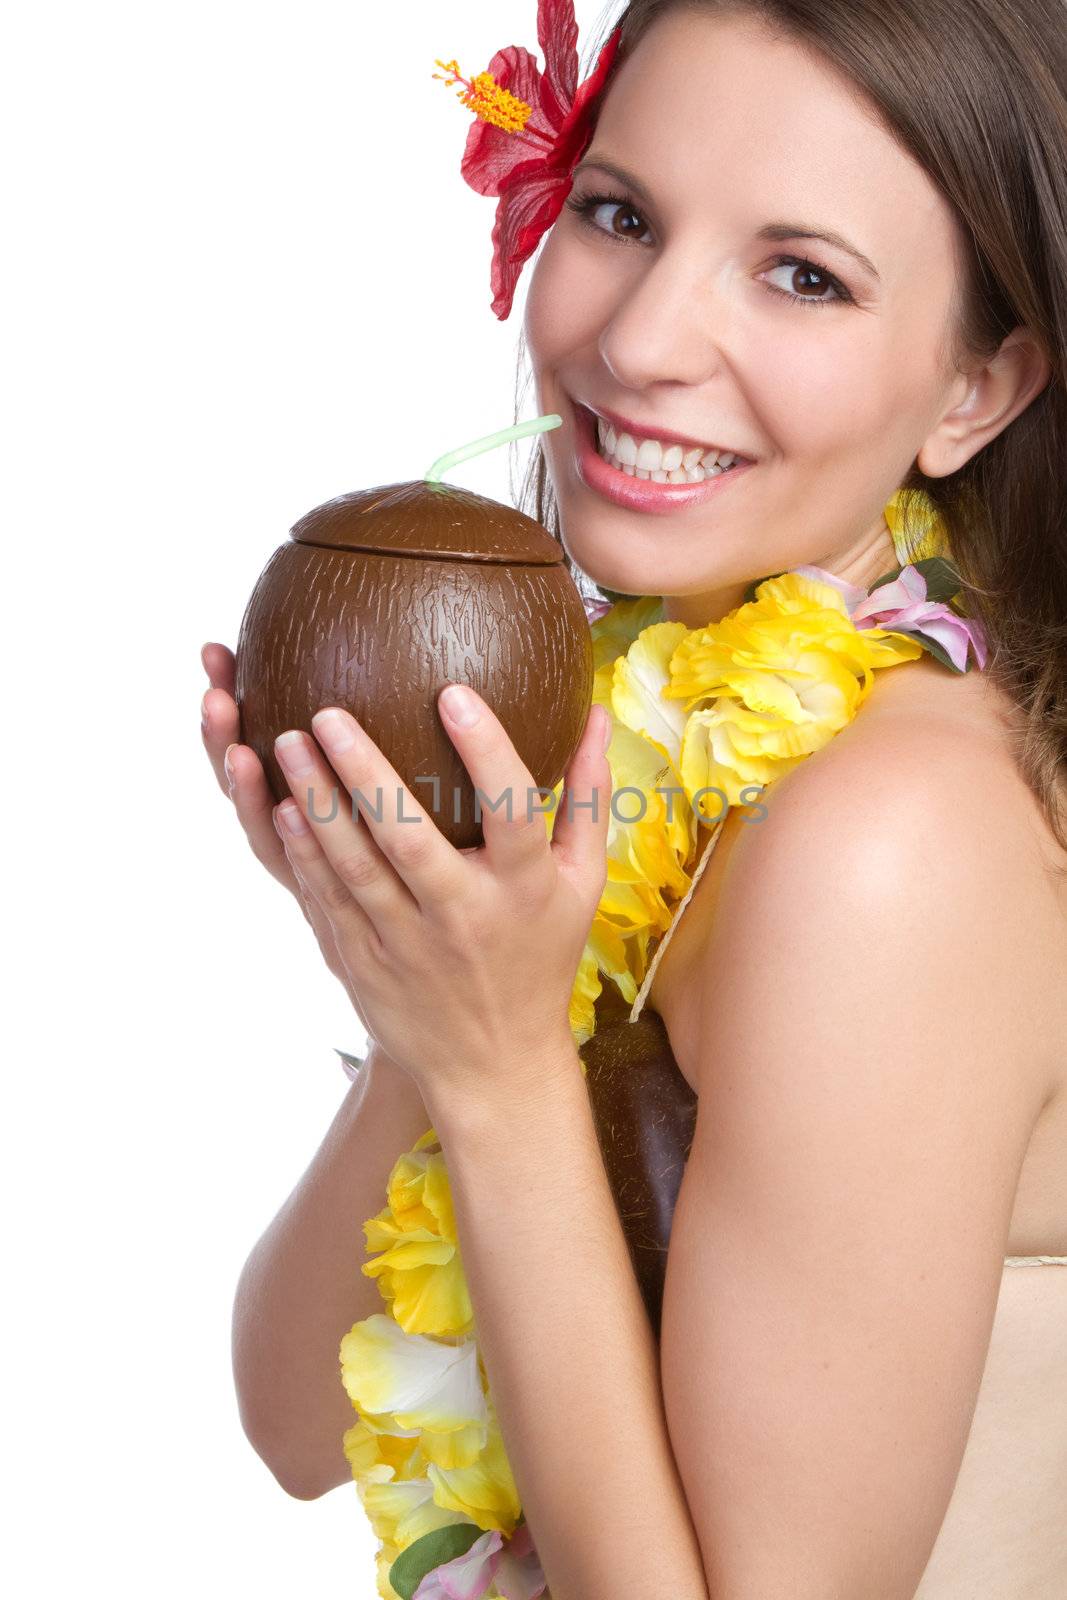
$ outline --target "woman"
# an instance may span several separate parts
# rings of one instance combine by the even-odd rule
[[[274,835],[262,770],[247,747],[229,748],[233,798],[257,855],[304,900],[322,947],[377,1039],[368,1078],[341,1109],[306,1178],[248,1260],[237,1304],[235,1362],[248,1435],[291,1493],[311,1497],[348,1479],[336,1442],[351,1413],[334,1389],[337,1332],[376,1304],[374,1282],[350,1282],[351,1221],[376,1209],[395,1153],[433,1122],[444,1146],[482,1349],[517,1482],[554,1600],[621,1595],[959,1600],[1067,1594],[1067,1191],[1067,536],[1063,461],[1067,458],[1067,12],[1052,0],[828,0],[724,5],[634,0],[623,17],[618,57],[570,194],[535,266],[525,320],[540,409],[563,417],[536,460],[535,505],[579,571],[617,595],[662,594],[664,616],[696,629],[737,607],[752,579],[810,564],[863,588],[898,563],[882,509],[898,486],[922,486],[943,513],[971,615],[982,617],[992,648],[986,671],[956,675],[925,657],[878,676],[861,717],[767,790],[759,827],[732,808],[648,992],[700,1109],[674,1218],[658,1352],[644,1320],[580,1089],[545,994],[559,996],[602,884],[603,824],[556,825],[554,878],[538,878],[522,963],[535,977],[498,1022],[489,998],[519,951],[500,897],[484,901],[483,966],[469,973],[467,1013],[441,989],[402,1008],[403,988],[353,982],[375,910],[407,917],[386,865],[434,899],[386,835]],[[702,504],[673,506],[627,457],[626,437],[724,448],[742,460]],[[205,741],[217,769],[237,727],[229,652],[208,646]],[[374,753],[330,746],[320,719],[302,752],[309,787],[381,768]],[[484,710],[479,731],[448,726],[471,770],[516,777],[515,754]],[[567,787],[605,793],[599,719],[590,718]],[[432,1055],[441,1035],[461,1045],[479,1093]],[[506,884],[519,834],[499,834],[494,890]],[[446,878],[452,863],[428,850],[419,870]]]

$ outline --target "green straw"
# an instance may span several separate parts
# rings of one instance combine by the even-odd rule
[[[562,417],[557,414],[547,414],[535,419],[517,424],[481,438],[439,457],[425,474],[425,482],[439,482],[444,473],[463,461],[515,439],[550,430],[562,425]]]

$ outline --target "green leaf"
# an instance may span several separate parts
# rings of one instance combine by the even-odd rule
[[[960,590],[962,581],[958,570],[949,559],[939,556],[933,556],[920,561],[914,564],[926,579],[928,600],[945,604]]]
[[[406,1548],[396,1559],[389,1570],[389,1582],[403,1600],[411,1600],[419,1584],[426,1575],[437,1567],[466,1553],[477,1539],[486,1531],[472,1523],[458,1523],[444,1526],[422,1536]]]
[[[364,1067],[366,1058],[358,1058],[334,1046],[335,1051],[342,1059],[345,1063],[354,1068],[361,1069]]]

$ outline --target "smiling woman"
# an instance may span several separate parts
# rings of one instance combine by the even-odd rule
[[[579,587],[614,602],[595,609],[593,716],[562,792],[636,792],[648,814],[487,831],[486,851],[458,859],[434,833],[323,828],[287,803],[278,826],[320,939],[422,1097],[433,1124],[391,1166],[382,1209],[363,1223],[380,1308],[339,1332],[347,1431],[325,1401],[324,1334],[284,1395],[298,1443],[270,1440],[283,1482],[310,1498],[354,1476],[377,1537],[383,1600],[608,1600],[627,1592],[654,1600],[1030,1600],[1067,1591],[1067,516],[1067,9],[1048,0],[631,0],[581,85],[567,0],[539,0],[543,69],[513,45],[464,86],[471,124],[463,176],[497,199],[492,308],[506,316],[520,267],[548,229],[527,293],[524,332],[540,412],[563,420],[536,442],[525,506],[561,540]],[[327,1250],[324,1193],[349,1199],[383,1121],[326,1140],[308,1193],[286,1218],[289,1246],[258,1265],[279,1307],[287,1271]],[[503,728],[479,706],[479,721],[447,726],[472,775],[525,781]],[[338,744],[320,715],[313,732],[346,780],[383,772],[381,754],[346,721]],[[333,781],[326,755],[296,731],[288,741],[319,785]],[[283,1312],[296,1350],[301,1310]]]
[[[1065,18],[1059,0],[980,0],[719,4],[712,0],[633,0],[619,22],[619,55],[565,213],[547,238],[530,285],[524,333],[536,374],[539,411],[558,410],[568,425],[536,448],[521,503],[564,542],[577,579],[594,578],[607,593],[641,593],[649,587],[646,519],[622,518],[583,485],[573,460],[582,408],[633,415],[647,438],[688,434],[765,461],[708,529],[700,518],[654,527],[656,588],[674,592],[667,614],[699,622],[730,609],[755,573],[782,570],[799,556],[875,575],[892,555],[880,511],[895,488],[921,488],[943,520],[964,583],[963,600],[996,642],[989,676],[1020,711],[1017,759],[1061,845],[1067,846],[1062,773],[1067,760],[1067,571],[1062,464],[1067,457],[1064,305],[1067,245],[1063,171]],[[768,258],[768,242],[795,244],[795,251]]]
[[[780,788],[765,829],[744,828],[732,812],[646,979],[643,1000],[666,1024],[664,1067],[682,1072],[700,1107],[671,1230],[660,1355],[667,1415],[713,1598],[823,1595],[934,1600],[1067,1594],[1061,1506],[1067,1502],[1067,892],[1067,394],[1067,14],[1061,4],[915,0],[734,4],[633,0],[621,17],[618,58],[563,215],[545,242],[530,285],[524,326],[540,408],[559,411],[565,427],[538,444],[522,503],[563,541],[576,578],[615,598],[656,589],[664,617],[698,628],[732,613],[755,576],[808,562],[862,584],[900,558],[916,533],[889,527],[882,509],[891,490],[920,490],[963,577],[959,608],[982,620],[992,648],[985,673],[968,684],[893,673],[848,738]],[[914,878],[930,879],[936,840],[944,904],[972,911],[907,934],[908,971],[936,971],[939,987],[898,1015],[894,975]],[[864,911],[873,902],[897,935],[877,950],[873,978],[830,979],[844,924],[874,935]],[[746,463],[689,500],[681,484],[721,469],[723,447]],[[1008,913],[988,945],[973,938],[994,904]],[[1037,1009],[1029,1026],[1002,1027],[1027,993]],[[998,872],[984,866],[994,813]],[[937,994],[954,994],[950,1023]]]

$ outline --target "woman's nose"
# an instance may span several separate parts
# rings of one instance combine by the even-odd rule
[[[726,299],[707,270],[701,275],[681,265],[671,269],[665,256],[624,293],[602,331],[597,343],[602,359],[620,385],[639,389],[662,379],[697,384],[713,375],[723,360],[720,340],[725,330],[728,309]]]

